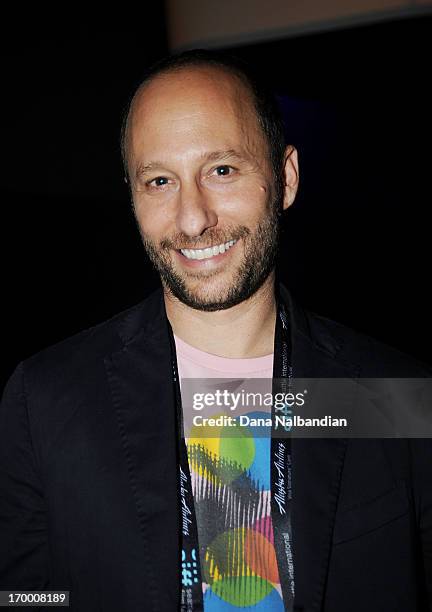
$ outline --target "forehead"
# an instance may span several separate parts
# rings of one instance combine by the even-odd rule
[[[218,68],[196,67],[187,67],[157,76],[139,90],[134,99],[129,120],[128,141],[130,157],[140,156],[146,149],[156,147],[174,152],[177,147],[203,147],[207,142],[209,148],[228,148],[242,146],[251,149],[261,149],[263,145],[263,136],[259,126],[251,94],[246,86],[238,77]]]

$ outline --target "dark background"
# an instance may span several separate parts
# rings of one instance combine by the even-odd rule
[[[314,311],[340,321],[431,363],[430,231],[429,140],[427,132],[431,101],[428,92],[430,23],[423,17],[395,21],[238,47],[233,51],[268,73],[285,111],[288,139],[300,149],[301,188],[295,204],[287,213],[280,264],[281,276],[300,302]],[[157,278],[148,265],[135,225],[122,172],[118,140],[122,111],[146,66],[169,52],[163,10],[156,2],[141,19],[134,15],[104,23],[97,19],[58,19],[57,23],[38,16],[12,19],[4,23],[1,50],[3,62],[3,169],[0,188],[2,197],[3,361],[1,375],[3,384],[18,361],[137,302],[157,286]]]

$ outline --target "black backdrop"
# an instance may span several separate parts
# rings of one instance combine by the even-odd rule
[[[286,218],[280,261],[281,276],[299,300],[310,309],[347,324],[430,363],[431,326],[429,209],[430,203],[427,126],[429,118],[427,36],[431,34],[425,17],[238,47],[232,51],[267,71],[282,102],[287,124],[287,136],[300,150],[301,192]],[[57,21],[12,19],[3,26],[3,170],[1,180],[2,207],[3,314],[2,323],[3,349],[2,384],[18,361],[139,301],[157,285],[157,279],[146,261],[123,182],[118,142],[121,113],[145,66],[168,52],[163,9],[156,2],[143,19],[129,18],[103,25],[97,20]]]

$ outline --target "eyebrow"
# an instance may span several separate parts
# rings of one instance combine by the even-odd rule
[[[214,151],[209,153],[205,153],[201,156],[204,162],[211,161],[223,161],[229,159],[236,159],[240,161],[247,161],[247,156],[234,149],[227,149],[229,150]],[[154,160],[147,163],[138,165],[136,173],[137,176],[151,172],[157,168],[161,168],[165,167],[165,163],[158,160]]]

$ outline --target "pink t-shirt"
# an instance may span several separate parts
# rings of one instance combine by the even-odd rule
[[[234,377],[257,378],[271,378],[273,367],[273,354],[255,358],[244,358],[246,359],[221,357],[200,350],[188,344],[174,335],[176,346],[179,378],[219,378]]]
[[[250,609],[270,612],[284,611],[278,568],[274,546],[270,499],[270,430],[268,437],[255,436],[253,427],[240,437],[212,437],[186,440],[197,524],[205,611]],[[269,379],[270,389],[273,369],[273,354],[251,359],[226,358],[207,353],[191,346],[175,336],[180,387],[183,378],[232,378],[237,379],[258,378]],[[263,413],[249,413],[253,416],[263,416]]]

